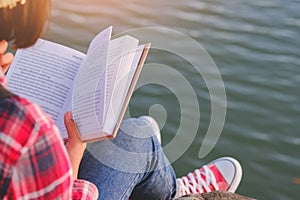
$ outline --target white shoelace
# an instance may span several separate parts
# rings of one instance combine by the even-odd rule
[[[177,189],[176,198],[189,194],[193,194],[202,193],[204,192],[203,187],[207,193],[211,191],[210,186],[211,183],[215,189],[216,190],[220,189],[217,183],[213,172],[206,166],[203,166],[203,172],[200,173],[200,169],[195,170],[196,177],[192,174],[194,173],[189,173],[188,175],[181,178],[176,179],[177,185]],[[202,180],[201,173],[205,176],[206,180]]]

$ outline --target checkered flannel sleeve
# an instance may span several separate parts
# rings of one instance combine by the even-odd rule
[[[12,97],[0,100],[0,195],[0,199],[73,199],[96,199],[98,195],[98,190],[92,183],[82,180],[77,180],[73,181],[72,176],[72,170],[68,155],[58,131],[50,117],[46,114],[37,106],[20,97]],[[5,78],[1,77],[0,71],[0,84],[5,83]]]

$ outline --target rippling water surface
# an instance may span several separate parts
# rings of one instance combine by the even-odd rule
[[[54,10],[51,24],[48,33],[48,39],[61,43],[85,52],[90,41],[98,32],[110,25],[114,25],[114,33],[142,27],[165,27],[178,31],[191,37],[203,46],[213,59],[221,73],[226,88],[227,102],[227,114],[222,134],[217,144],[209,154],[203,159],[198,159],[198,153],[209,124],[211,115],[211,104],[209,94],[205,83],[201,77],[188,67],[189,63],[169,53],[158,52],[153,50],[149,56],[147,62],[155,62],[170,66],[186,76],[197,94],[201,113],[200,125],[197,135],[192,144],[178,160],[172,163],[179,177],[188,171],[218,157],[226,155],[233,156],[241,162],[244,172],[242,182],[237,192],[241,194],[261,199],[299,199],[300,195],[299,191],[300,187],[296,180],[300,177],[300,125],[299,121],[300,109],[300,11],[300,2],[296,0],[230,0],[226,1],[216,0],[167,0],[163,1],[125,0],[121,1],[111,0],[66,0],[60,1],[54,0],[53,4]],[[179,103],[174,93],[167,88],[152,84],[137,89],[130,104],[130,112],[133,117],[150,112],[159,119],[164,110],[168,115],[162,129],[163,145],[169,144],[177,131],[180,121],[180,114]],[[185,125],[192,127],[196,124],[195,119],[197,115],[192,104],[186,108],[189,112],[183,116],[190,119]],[[179,41],[174,41],[174,48],[190,48]],[[164,79],[172,81],[172,77],[163,73]],[[185,92],[180,90],[182,86],[178,85],[177,93]],[[177,151],[176,146],[172,151]]]

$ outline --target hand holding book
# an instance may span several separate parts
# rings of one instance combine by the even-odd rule
[[[72,114],[71,112],[67,112],[64,116],[64,121],[68,134],[68,139],[65,144],[72,165],[73,171],[73,175],[74,179],[77,179],[78,175],[79,167],[82,157],[86,148],[86,144],[81,142],[78,130],[75,123],[72,118]]]

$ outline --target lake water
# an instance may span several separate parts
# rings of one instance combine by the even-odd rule
[[[226,92],[227,108],[225,121],[222,133],[217,143],[206,157],[199,159],[198,153],[210,123],[212,103],[207,85],[203,78],[187,60],[167,51],[152,49],[146,63],[160,63],[175,69],[188,81],[195,92],[199,103],[195,104],[188,95],[184,100],[175,98],[179,96],[185,96],[185,88],[180,84],[176,85],[177,79],[162,70],[156,70],[157,76],[154,82],[138,88],[135,92],[129,106],[130,116],[136,116],[149,113],[159,120],[162,130],[163,147],[170,144],[178,131],[180,125],[186,127],[186,133],[196,131],[196,136],[187,149],[180,149],[180,144],[171,146],[166,153],[170,157],[172,153],[182,151],[183,155],[172,163],[179,176],[218,157],[225,156],[231,156],[236,158],[241,162],[243,169],[243,178],[237,193],[259,199],[299,199],[300,195],[300,123],[299,119],[300,111],[300,1],[296,0],[255,0],[251,1],[241,0],[201,0],[167,0],[163,1],[125,0],[121,1],[111,0],[54,0],[53,5],[54,9],[47,37],[49,39],[85,52],[90,41],[97,33],[108,26],[113,25],[115,34],[135,28],[152,27],[168,28],[188,36],[203,46],[213,60],[222,76]],[[171,41],[173,49],[187,49],[191,48],[188,44],[179,40],[171,40],[166,37],[166,43]],[[158,78],[175,83],[176,91],[156,83]],[[200,63],[203,61],[196,53],[190,52],[191,59]],[[196,106],[200,106],[200,121],[197,110]],[[183,103],[185,112],[180,110]],[[222,100],[217,98],[217,102]]]

